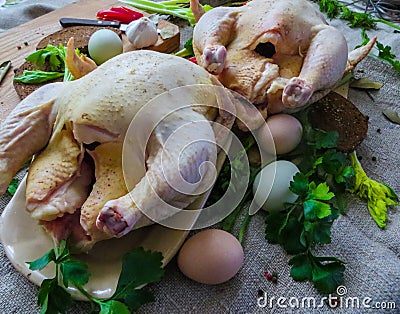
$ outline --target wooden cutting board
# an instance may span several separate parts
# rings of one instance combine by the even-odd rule
[[[123,4],[115,0],[82,0],[54,11],[14,28],[0,34],[0,41],[1,45],[0,56],[0,64],[5,61],[11,60],[13,69],[24,63],[24,58],[34,51],[38,43],[42,38],[63,28],[58,22],[61,17],[71,17],[95,19],[98,11],[103,9],[107,9],[113,6],[121,6]],[[19,98],[13,87],[12,81],[14,77],[12,68],[0,84],[0,121],[4,119],[9,112],[20,102]],[[159,29],[167,28],[173,31],[173,36],[167,39],[163,40],[159,37],[158,42],[149,49],[169,53],[179,49],[180,39],[179,27],[161,19],[158,26]],[[124,51],[130,51],[129,43],[123,34]]]

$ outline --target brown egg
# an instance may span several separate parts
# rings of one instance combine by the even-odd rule
[[[302,135],[302,125],[296,118],[288,114],[275,114],[266,119],[266,123],[257,130],[257,141],[261,148],[267,152],[273,154],[276,149],[276,154],[284,154],[289,152],[296,148],[299,143],[300,143]]]
[[[200,232],[191,237],[185,242],[180,251],[178,257],[178,266],[184,275],[197,282],[210,285],[223,283],[234,277],[241,267],[243,263],[244,256],[242,247],[238,240],[231,234],[225,231],[217,229],[209,229]]]

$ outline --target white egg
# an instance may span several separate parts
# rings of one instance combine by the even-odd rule
[[[115,56],[123,52],[123,45],[122,41],[118,35],[114,31],[107,29],[101,29],[92,34],[89,40],[88,47],[89,54],[92,59],[99,65],[110,59]]]
[[[288,203],[295,202],[298,196],[289,190],[291,180],[292,181],[294,176],[299,170],[296,165],[291,162],[284,160],[279,160],[271,163],[264,167],[257,175],[254,182],[253,187],[254,200],[257,205],[268,211],[278,211],[284,209],[284,203]]]

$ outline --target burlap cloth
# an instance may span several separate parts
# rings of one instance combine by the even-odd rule
[[[361,301],[367,297],[371,298],[370,305],[396,303],[396,309],[386,310],[379,309],[371,310],[356,307],[331,309],[322,301],[323,306],[317,309],[303,308],[281,308],[274,302],[274,308],[262,308],[257,305],[257,299],[261,291],[265,292],[269,300],[282,297],[287,299],[313,297],[319,302],[322,298],[309,283],[293,281],[289,275],[290,270],[288,263],[290,257],[277,245],[270,245],[264,238],[264,217],[261,212],[252,219],[243,244],[245,255],[245,261],[243,267],[236,277],[227,283],[215,286],[207,286],[195,283],[182,275],[177,268],[174,258],[167,267],[165,276],[160,283],[150,285],[156,296],[156,301],[141,308],[139,313],[365,313],[371,312],[400,313],[400,214],[397,209],[389,213],[389,221],[386,230],[380,230],[371,218],[365,203],[351,196],[348,215],[339,217],[332,228],[332,243],[318,248],[318,254],[335,256],[347,262],[344,283],[347,289],[346,297],[357,298]],[[370,96],[364,91],[351,90],[349,97],[363,113],[369,116],[369,128],[368,135],[357,151],[368,174],[372,177],[391,185],[400,195],[400,126],[390,123],[381,113],[383,109],[393,109],[400,112],[400,75],[386,64],[369,56],[357,68],[356,74],[384,83],[383,87],[378,91],[370,92]],[[13,268],[0,245],[0,313],[40,313],[36,303],[38,289]],[[0,29],[7,29],[73,1],[65,0],[49,1],[28,1],[14,7],[0,10]],[[383,44],[392,46],[392,51],[400,57],[400,35],[392,30],[380,25],[376,32],[371,32],[370,36],[376,33]],[[350,50],[360,42],[360,30],[353,30],[341,21],[330,21],[342,30],[348,40]],[[263,275],[264,271],[277,268],[279,275],[278,284],[267,281]],[[71,310],[71,313],[84,313],[88,308],[86,304],[81,302]],[[10,196],[3,196],[0,200],[1,212],[9,200]],[[182,42],[190,36],[190,30],[185,30]]]

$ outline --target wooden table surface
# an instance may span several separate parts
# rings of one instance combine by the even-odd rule
[[[24,58],[34,51],[38,43],[42,38],[63,28],[58,22],[61,17],[71,17],[95,19],[97,11],[115,6],[122,6],[120,2],[113,0],[81,0],[37,18],[31,21],[2,33],[0,33],[0,63],[9,60],[12,62],[12,68],[0,84],[0,121],[20,102],[19,98],[13,87],[13,82],[14,74],[12,69],[18,67],[24,63]],[[179,28],[168,22],[164,21],[160,21],[159,28],[170,26],[175,27],[175,36],[164,41],[159,38],[159,42],[151,49],[164,52],[171,52],[179,48],[180,39],[179,38]],[[130,50],[129,45],[124,35],[123,39],[124,45],[124,51]]]

